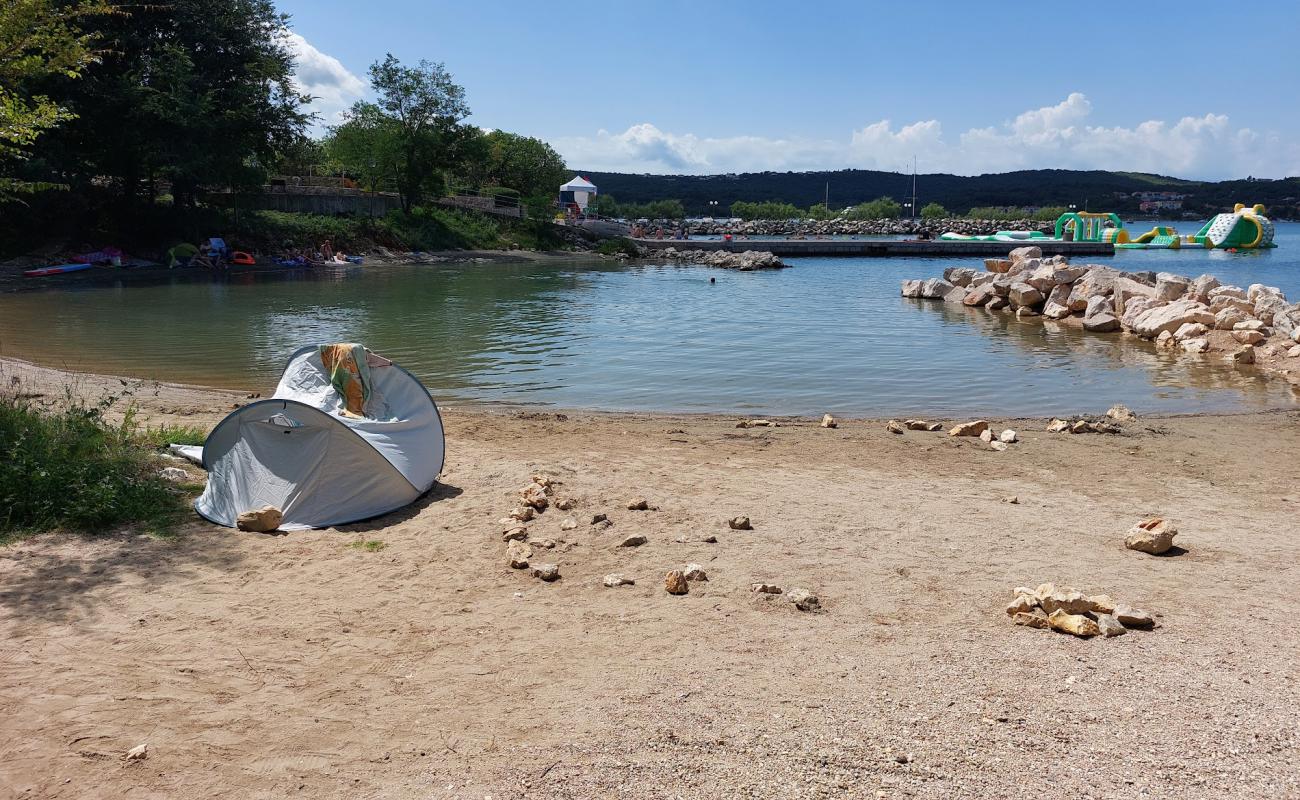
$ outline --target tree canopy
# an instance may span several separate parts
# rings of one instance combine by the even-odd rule
[[[460,163],[466,154],[478,146],[479,130],[460,123],[470,113],[463,88],[455,83],[443,64],[423,60],[414,66],[405,66],[391,53],[369,67],[370,84],[377,98],[375,102],[357,101],[343,124],[332,129],[328,150],[349,171],[364,175],[367,181],[388,180],[398,192],[405,211],[419,204],[427,194],[441,192],[444,172]]]
[[[170,181],[177,203],[190,203],[201,186],[253,186],[263,183],[268,166],[302,137],[308,118],[302,107],[306,101],[293,84],[294,59],[287,40],[287,17],[277,12],[271,0],[174,0],[157,4],[109,0],[113,12],[85,19],[85,29],[101,49],[103,60],[78,81],[59,87],[60,104],[76,116],[43,140],[38,156],[51,172],[77,187],[108,179],[112,188],[131,199],[160,179]]]
[[[49,0],[7,0],[0,8],[0,169],[31,157],[31,147],[43,133],[75,117],[72,111],[36,88],[43,82],[65,81],[79,77],[98,57],[93,48],[97,36],[82,29],[79,24],[93,16],[107,14],[109,9],[102,0],[81,0],[57,5]],[[35,188],[32,184],[20,183],[0,172],[0,198],[22,188]]]

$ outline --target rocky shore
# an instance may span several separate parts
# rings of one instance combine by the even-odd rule
[[[687,223],[685,227],[689,235],[778,236],[808,236],[873,235],[908,236],[925,235],[934,238],[948,231],[968,235],[989,235],[1001,230],[1029,230],[1050,233],[1054,230],[1054,223],[1027,219],[1007,221],[955,218],[942,218],[932,220],[914,219],[842,220],[754,220],[735,223],[699,222]]]
[[[788,267],[779,256],[767,251],[746,251],[740,252],[689,250],[679,251],[675,248],[670,247],[659,251],[648,251],[644,248],[641,249],[643,258],[665,259],[677,263],[685,263],[746,271],[765,269],[780,269]]]
[[[1078,324],[1086,331],[1103,334],[1120,332],[1155,341],[1159,347],[1193,353],[1226,352],[1236,364],[1254,364],[1262,360],[1300,359],[1300,303],[1290,303],[1280,289],[1255,283],[1246,288],[1224,285],[1211,274],[1192,278],[1165,272],[1124,272],[1108,266],[1092,264],[1072,266],[1064,256],[1043,258],[1040,248],[1033,246],[1014,249],[1008,259],[986,259],[983,270],[962,267],[946,269],[942,278],[902,281],[901,292],[904,297],[936,300],[1015,315],[1020,319],[1037,318]],[[1294,383],[1298,382],[1287,368],[1280,371]]]

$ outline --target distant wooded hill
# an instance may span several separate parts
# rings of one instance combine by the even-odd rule
[[[1173,192],[1186,195],[1183,211],[1205,215],[1228,209],[1236,202],[1265,204],[1273,218],[1300,218],[1300,177],[1272,180],[1251,178],[1217,182],[1192,181],[1151,174],[1101,171],[1032,170],[967,177],[948,174],[922,174],[917,176],[917,206],[935,202],[954,213],[963,214],[976,206],[1076,206],[1094,211],[1109,210],[1132,215],[1138,213],[1141,199],[1132,195],[1141,192]],[[838,209],[887,195],[903,203],[911,198],[912,175],[866,170],[842,170],[826,172],[769,172],[702,176],[579,172],[621,203],[644,203],[657,200],[679,199],[691,215],[725,214],[734,201],[782,201],[804,208],[822,202],[829,184],[830,208]]]

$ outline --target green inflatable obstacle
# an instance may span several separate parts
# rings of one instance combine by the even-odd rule
[[[1190,241],[1200,243],[1204,248],[1235,249],[1255,249],[1272,248],[1277,246],[1274,242],[1274,224],[1263,215],[1265,208],[1261,203],[1249,208],[1238,202],[1231,213],[1222,213],[1215,216],[1196,234],[1188,238]]]

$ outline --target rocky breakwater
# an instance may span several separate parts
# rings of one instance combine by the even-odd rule
[[[1092,264],[1073,266],[1062,256],[1043,258],[1038,246],[1015,249],[1007,259],[987,259],[982,269],[960,267],[947,269],[942,278],[902,281],[903,297],[940,300],[976,308],[1077,325],[1093,333],[1125,333],[1156,342],[1162,348],[1193,353],[1225,352],[1239,365],[1266,361],[1296,385],[1300,380],[1287,365],[1300,368],[1300,312],[1300,304],[1290,303],[1280,289],[1255,283],[1245,288],[1223,284],[1211,274],[1192,278],[1171,273],[1124,272],[1108,266]]]
[[[1032,230],[1051,234],[1054,230],[1054,223],[1031,220],[1006,221],[958,218],[942,218],[930,220],[915,219],[835,220],[755,220],[732,223],[694,222],[684,226],[690,235],[776,236],[803,237],[857,235],[905,236],[926,235],[933,238],[947,232],[969,235],[989,235],[1001,230]]]
[[[687,263],[743,271],[750,271],[764,269],[779,269],[788,267],[777,255],[767,251],[748,251],[740,252],[689,250],[679,251],[675,248],[670,247],[654,253],[649,257],[666,259],[678,263]]]

